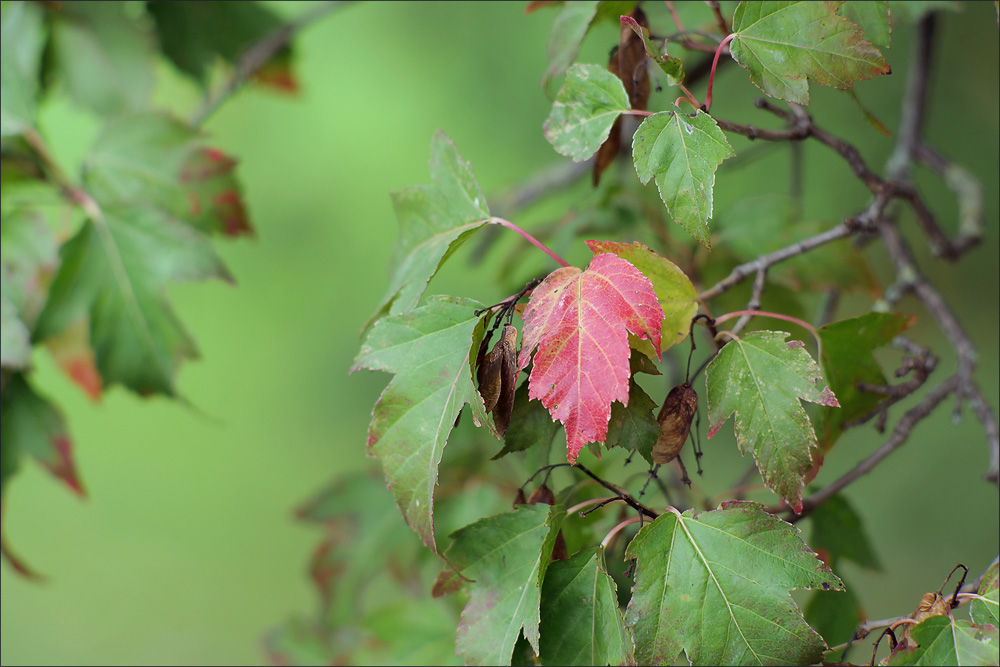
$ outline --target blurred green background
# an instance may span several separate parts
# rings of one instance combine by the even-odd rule
[[[294,523],[291,512],[337,474],[364,469],[367,419],[388,376],[347,372],[359,345],[358,332],[384,295],[387,261],[397,233],[387,191],[428,181],[427,160],[432,135],[440,128],[453,139],[488,195],[560,161],[540,132],[550,104],[538,82],[547,65],[546,47],[555,12],[524,15],[524,3],[376,3],[348,7],[306,29],[295,44],[300,94],[292,99],[249,87],[231,100],[206,124],[213,144],[236,156],[257,239],[219,245],[238,285],[194,284],[171,287],[170,298],[201,349],[203,360],[183,367],[179,387],[193,407],[161,399],[143,400],[115,388],[96,406],[67,381],[44,352],[36,352],[37,386],[65,409],[89,499],[81,503],[36,466],[25,465],[7,500],[6,531],[16,550],[48,578],[42,583],[23,580],[3,567],[2,663],[6,664],[260,663],[262,634],[294,614],[309,614],[317,603],[305,569],[320,532]],[[917,428],[912,439],[875,473],[850,486],[847,496],[863,516],[886,570],[878,574],[843,565],[872,618],[904,614],[959,561],[978,574],[997,553],[997,490],[980,479],[988,463],[982,427],[968,414],[953,424],[949,404]],[[993,408],[998,404],[998,45],[993,3],[972,3],[942,17],[926,133],[929,143],[976,174],[984,182],[986,242],[956,268],[919,253],[924,266],[953,305],[982,354],[977,377]],[[833,222],[866,206],[866,192],[827,147],[804,145],[806,216]],[[820,125],[856,143],[871,166],[881,170],[894,142],[869,128],[852,101],[840,92],[813,86],[812,112]],[[788,153],[781,147],[718,175],[715,212],[760,189],[786,189]],[[427,293],[453,293],[491,302],[505,295],[498,251],[476,266],[469,262],[473,241],[442,272]],[[896,25],[888,57],[894,74],[857,85],[858,96],[892,129],[897,122],[911,31]],[[73,165],[89,146],[98,122],[57,99],[42,109],[41,124],[62,161]],[[773,127],[774,120],[750,105],[758,94],[743,70],[731,65],[719,75],[713,112],[728,119]],[[867,427],[847,434],[829,456],[818,483],[830,482],[868,454],[883,438]],[[186,114],[200,102],[196,89],[163,65],[156,99]],[[723,489],[745,465],[725,440],[705,443],[719,474],[705,477],[709,492]],[[918,168],[916,177],[942,221],[953,232],[955,201],[937,180]],[[604,25],[587,40],[580,61],[604,63],[617,31]],[[912,337],[940,346],[938,329],[909,298],[899,308],[922,316]],[[514,219],[529,228],[566,210],[545,206]],[[309,3],[279,2],[271,8],[289,18],[307,10]],[[942,363],[930,382],[947,377],[955,362],[941,347]],[[693,23],[707,19],[702,3],[681,6]],[[654,96],[653,108],[664,108],[674,97],[669,91]],[[846,302],[844,316],[859,313],[865,299]],[[581,242],[567,258],[582,263],[588,252]],[[654,27],[664,25],[661,7],[649,10]],[[546,265],[533,257],[532,272]],[[749,144],[734,138],[737,152]]]

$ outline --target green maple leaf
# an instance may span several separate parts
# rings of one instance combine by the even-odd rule
[[[625,405],[617,401],[613,403],[605,443],[608,448],[619,446],[629,451],[636,451],[652,466],[652,448],[662,430],[654,415],[657,405],[635,381],[633,376],[629,383],[629,403]],[[633,362],[633,375],[635,371]]]
[[[966,620],[957,620],[947,614],[930,617],[911,628],[911,637],[917,646],[896,651],[882,664],[894,666],[915,665],[996,665],[1000,656],[1000,645],[996,626],[986,630]]]
[[[464,656],[467,664],[509,665],[515,643],[522,632],[537,654],[539,650],[540,594],[557,532],[564,516],[562,508],[540,505],[521,505],[514,511],[482,519],[451,534],[452,543],[445,554],[446,560],[456,566],[465,578],[473,580],[467,586],[470,598],[462,613],[456,644],[458,652]]]
[[[102,206],[131,206],[160,209],[180,218],[186,213],[188,204],[181,181],[183,168],[197,148],[197,131],[163,114],[155,113],[143,113],[118,117],[106,124],[83,164],[83,182],[88,193]]]
[[[859,566],[873,570],[881,570],[878,558],[860,517],[842,494],[835,494],[820,505],[811,513],[809,518],[812,528],[809,544],[827,564],[836,570],[841,559],[851,560]],[[804,618],[832,645],[847,641],[866,618],[863,606],[849,583],[845,591],[816,591],[807,605]]]
[[[645,184],[654,178],[660,196],[672,218],[705,247],[711,249],[708,221],[712,216],[715,173],[722,161],[735,155],[724,134],[710,115],[698,110],[693,117],[672,111],[655,114],[645,119],[634,134],[632,147],[634,166],[641,182]]]
[[[546,138],[560,154],[570,157],[577,162],[585,160],[592,156],[608,138],[613,124],[622,112],[630,110],[628,97],[620,79],[601,66],[588,64],[575,64],[567,70],[566,80],[557,95],[550,114],[544,124],[544,133]]]
[[[541,643],[539,657],[544,665],[611,665],[634,664],[632,641],[625,627],[617,596],[617,587],[613,579],[607,572],[603,547],[593,547],[581,551],[568,560],[553,561],[546,570],[541,599]]]
[[[850,560],[862,567],[877,571],[882,569],[879,559],[864,527],[862,519],[843,495],[838,493],[829,498],[815,509],[810,516],[812,527],[810,546],[816,550],[826,552],[825,560],[835,567],[840,558]]]
[[[735,10],[732,27],[733,37],[730,47],[733,58],[750,73],[752,82],[769,95],[800,104],[809,104],[809,79],[821,85],[850,89],[854,82],[890,72],[890,68],[878,50],[863,37],[863,32],[859,26],[837,14],[840,2],[766,2],[742,2]]]
[[[375,405],[368,437],[369,452],[381,460],[390,486],[405,520],[430,548],[435,549],[433,514],[434,487],[442,454],[457,417],[466,402],[478,406],[484,419],[482,400],[474,386],[470,363],[470,349],[479,350],[472,342],[477,326],[482,337],[483,321],[473,313],[483,305],[475,301],[437,295],[415,310],[381,319],[370,329],[351,370],[365,369],[386,371],[396,374]]]
[[[486,198],[475,179],[470,164],[462,160],[453,142],[440,131],[435,136],[432,144],[430,162],[431,185],[416,186],[392,193],[392,200],[400,230],[399,239],[394,247],[390,263],[392,269],[388,289],[380,307],[366,325],[366,329],[380,317],[409,311],[415,307],[429,282],[443,263],[476,231],[490,219]]]
[[[973,600],[970,606],[970,614],[973,621],[980,625],[990,624],[996,627],[1000,627],[1000,615],[998,601],[1000,597],[1000,578],[998,578],[998,564],[994,563],[988,570],[981,581],[978,593],[981,597]]]
[[[118,209],[104,209],[102,217],[85,223],[79,232],[61,248],[62,264],[49,292],[49,299],[36,324],[35,337],[41,340],[60,334],[82,318],[90,318],[90,344],[94,350],[97,366],[106,387],[118,382],[141,394],[159,393],[174,396],[174,380],[178,364],[183,360],[197,358],[197,348],[166,301],[164,290],[168,282],[203,279],[212,277],[229,280],[229,275],[209,241],[188,225],[153,209],[127,207]]]
[[[712,437],[734,412],[737,442],[742,453],[752,452],[765,484],[798,511],[801,507],[801,491],[805,474],[811,467],[812,450],[817,448],[817,439],[800,399],[831,406],[837,406],[837,399],[828,388],[820,389],[818,384],[822,377],[818,367],[799,341],[784,342],[789,333],[757,330],[727,344],[709,365],[706,372],[706,389],[709,419],[708,438]]]
[[[879,386],[889,384],[873,355],[874,350],[887,344],[915,321],[914,317],[890,313],[871,312],[859,317],[846,319],[828,324],[818,329],[822,347],[821,362],[824,374],[840,404],[840,408],[825,408],[819,411],[816,422],[821,444],[825,450],[829,450],[842,433],[842,424],[858,418],[868,413],[886,398],[882,395],[858,390],[857,383],[864,383]]]
[[[627,548],[626,558],[637,558],[635,584],[625,617],[635,642],[638,664],[673,664],[682,650],[693,664],[740,665],[786,664],[810,664],[818,661],[825,646],[820,636],[807,625],[788,593],[790,589],[843,589],[843,583],[803,543],[796,528],[767,513],[759,504],[750,502],[724,503],[719,510],[701,513],[668,511],[640,531]]]
[[[27,327],[18,315],[17,308],[4,292],[0,292],[0,320],[3,324],[0,328],[0,365],[3,369],[26,370],[30,364],[31,352],[30,334]]]
[[[147,11],[153,20],[157,38],[163,53],[179,70],[194,79],[204,89],[208,88],[213,68],[217,60],[225,61],[227,65],[235,67],[247,49],[284,25],[282,18],[260,3],[220,3],[174,2],[147,6]],[[278,65],[285,67],[286,85],[296,86],[294,77],[285,63],[293,54],[294,44],[289,44],[278,51],[264,67]],[[254,83],[265,83],[259,69],[254,77]],[[286,87],[276,86],[280,90],[288,91]],[[219,25],[225,25],[225,30],[218,30]]]

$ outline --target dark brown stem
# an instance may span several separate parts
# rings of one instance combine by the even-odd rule
[[[886,201],[882,208],[893,198],[899,198],[907,202],[915,213],[918,223],[929,240],[933,254],[951,260],[955,260],[979,241],[979,235],[971,232],[961,234],[953,241],[947,238],[934,216],[914,187],[901,179],[890,176],[889,180],[882,179],[868,167],[857,148],[815,125],[810,117],[799,107],[793,105],[793,111],[789,112],[773,105],[766,100],[758,99],[755,103],[758,107],[777,116],[792,126],[787,130],[763,130],[750,125],[743,125],[719,119],[715,120],[722,129],[746,136],[751,139],[762,139],[768,141],[800,141],[811,137],[835,151],[845,160],[856,177],[863,182],[878,199]],[[914,121],[921,119],[921,115],[910,115]]]
[[[722,15],[719,2],[715,0],[706,0],[706,4],[711,8],[715,17],[718,28],[723,37],[728,36],[730,32],[727,22],[724,16]]]
[[[252,45],[240,56],[230,78],[218,93],[207,98],[201,107],[193,116],[191,124],[196,127],[201,126],[222,103],[230,97],[255,73],[278,53],[283,48],[288,45],[300,30],[331,12],[345,7],[354,3],[334,0],[312,6],[296,19],[274,30]]]
[[[604,480],[581,464],[577,463],[572,466],[584,473],[600,484],[605,488],[615,494],[623,501],[642,515],[653,519],[657,518],[659,514],[636,500],[626,491]]]
[[[885,421],[887,420],[889,407],[917,391],[925,382],[938,363],[938,358],[927,349],[902,337],[897,337],[892,343],[897,347],[903,347],[911,356],[904,357],[902,365],[895,372],[896,377],[902,377],[912,372],[913,376],[910,380],[896,385],[873,385],[865,383],[856,384],[859,390],[886,396],[887,400],[881,402],[871,411],[860,417],[842,424],[842,429],[846,430],[865,423],[875,416],[879,416],[878,431],[883,433]]]

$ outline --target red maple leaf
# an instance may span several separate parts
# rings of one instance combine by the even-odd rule
[[[574,463],[581,448],[589,442],[603,442],[606,438],[612,403],[616,400],[627,406],[630,374],[628,332],[651,341],[658,356],[661,350],[661,327],[664,316],[651,282],[628,261],[608,252],[595,255],[587,269],[565,267],[552,272],[533,292],[524,313],[524,337],[518,360],[519,370],[527,366],[536,347],[533,368],[529,377],[529,399],[539,399],[554,419],[562,422],[567,433],[568,461]]]

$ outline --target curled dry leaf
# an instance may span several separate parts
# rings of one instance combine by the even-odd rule
[[[477,379],[479,390],[487,413],[492,412],[497,431],[503,437],[509,425],[514,399],[515,384],[519,370],[516,363],[517,349],[517,328],[511,325],[505,325],[501,338],[487,356],[484,351],[488,343],[488,337],[482,343],[477,360]]]
[[[698,397],[696,392],[687,382],[673,388],[669,393],[657,417],[662,431],[658,437],[652,451],[653,461],[658,464],[668,463],[678,456],[689,435],[693,418],[697,409]]]
[[[636,34],[629,25],[622,24],[619,47],[611,55],[608,70],[620,78],[628,95],[630,106],[632,110],[646,110],[651,90],[650,78],[646,66],[646,47],[642,37]],[[623,119],[620,115],[612,127],[609,135],[596,154],[593,175],[593,184],[595,188],[599,183],[602,172],[613,163],[620,149]],[[629,15],[638,25],[648,30],[648,21],[643,11],[637,6]]]
[[[952,609],[949,599],[938,592],[928,592],[923,595],[915,611],[909,617],[918,623],[934,616],[951,616]],[[909,649],[917,645],[912,636],[913,624],[906,624],[897,644],[893,649],[893,653]]]

